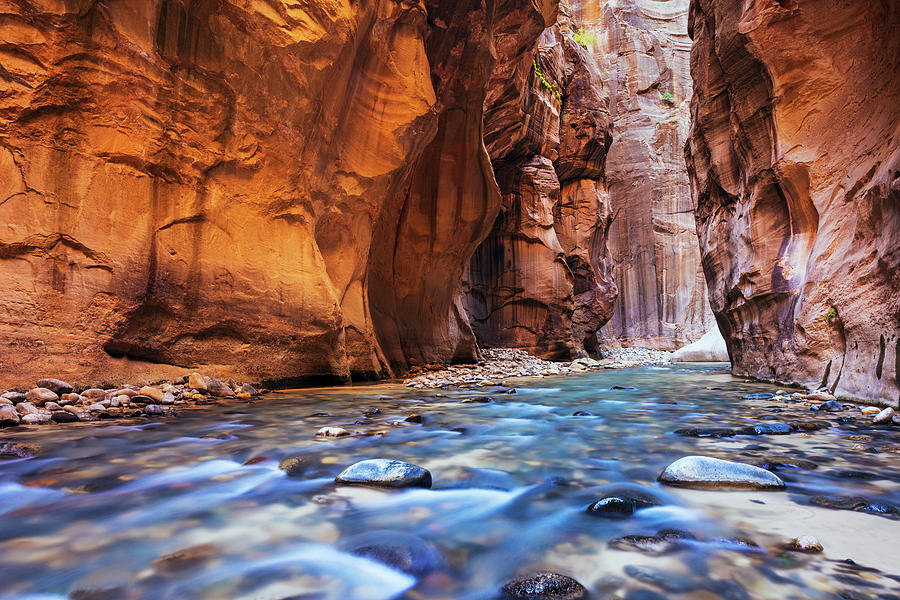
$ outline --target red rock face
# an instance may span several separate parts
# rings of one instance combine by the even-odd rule
[[[479,339],[489,346],[522,347],[544,358],[569,359],[598,352],[597,329],[611,317],[615,290],[605,244],[611,215],[603,177],[605,157],[611,140],[608,100],[598,67],[592,57],[556,25],[544,32],[532,61],[519,63],[517,73],[525,72],[525,85],[492,87],[487,99],[485,138],[503,198],[500,214],[489,235],[473,256],[466,279],[468,314]]]
[[[414,361],[441,361],[475,356],[474,337],[462,313],[459,294],[461,272],[498,211],[499,194],[482,140],[482,105],[495,66],[516,63],[555,16],[556,4],[515,1],[318,3],[173,0],[63,3],[31,0],[5,15],[0,128],[0,271],[5,288],[0,304],[0,364],[6,385],[31,382],[37,372],[92,382],[166,373],[172,367],[206,367],[212,374],[267,380],[380,376]]]
[[[900,28],[899,8],[893,2],[845,3],[824,0],[738,3],[715,0],[693,0],[690,27],[695,43],[690,64],[696,90],[692,105],[693,125],[686,154],[695,194],[697,224],[711,304],[727,342],[736,374],[810,385],[826,384],[838,393],[896,406],[900,397],[898,374],[900,367]]]
[[[714,326],[701,267],[688,178],[683,156],[689,121],[688,104],[693,90],[689,71],[690,41],[687,34],[688,0],[621,0],[605,3],[572,0],[567,13],[571,30],[584,29],[589,48],[605,74],[609,90],[613,137],[604,171],[613,215],[608,242],[614,278],[619,290],[612,319],[601,329],[600,338],[607,345],[631,345],[671,350],[696,340]]]

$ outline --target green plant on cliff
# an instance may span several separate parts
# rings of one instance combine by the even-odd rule
[[[830,323],[838,316],[837,310],[833,305],[822,317],[823,320]]]
[[[595,44],[597,40],[595,35],[589,32],[586,32],[583,28],[579,28],[577,32],[573,34],[573,40],[586,49],[591,45]]]
[[[536,59],[533,59],[533,65],[534,71],[536,75],[544,86],[545,87],[552,92],[555,97],[561,102],[562,100],[562,93],[557,89],[555,85],[546,78],[538,66]]]
[[[666,92],[662,94],[662,100],[667,103],[672,104],[674,104],[675,100],[673,94],[669,92]]]

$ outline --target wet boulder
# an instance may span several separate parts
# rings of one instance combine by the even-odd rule
[[[585,600],[589,597],[586,588],[573,578],[561,574],[550,572],[539,572],[511,579],[502,586],[501,593],[502,600]]]
[[[831,496],[821,495],[810,498],[810,503],[813,505],[836,510],[846,510],[881,515],[893,518],[900,516],[900,510],[896,507],[887,503],[871,502],[863,497],[849,496]]]
[[[745,427],[739,430],[740,435],[784,435],[789,434],[795,431],[795,428],[791,425],[784,423],[763,423]]]
[[[650,490],[637,485],[625,484],[615,484],[602,488],[602,497],[588,506],[586,511],[589,515],[602,518],[618,519],[631,517],[638,510],[662,505],[663,501]]]
[[[845,410],[844,406],[836,400],[829,400],[817,406],[812,406],[811,409],[816,410],[827,412],[837,412]]]
[[[695,437],[702,438],[709,437],[718,438],[731,437],[737,434],[737,430],[732,428],[712,427],[694,427],[692,428],[685,428],[679,429],[674,432],[675,434],[687,437]]]
[[[888,424],[892,422],[897,412],[892,408],[888,407],[883,410],[876,415],[873,419],[873,424]]]
[[[430,472],[420,466],[397,460],[379,459],[369,459],[354,464],[349,467],[339,474],[335,480],[337,484],[352,485],[361,485],[378,487],[397,488],[415,487],[424,488],[430,488],[432,484],[432,477]]]
[[[658,478],[659,482],[675,486],[705,489],[754,489],[759,490],[782,489],[786,486],[779,477],[769,471],[752,465],[703,456],[688,456],[679,459],[667,466]]]

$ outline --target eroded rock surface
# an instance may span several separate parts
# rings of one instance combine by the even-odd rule
[[[588,48],[600,65],[609,94],[613,137],[604,168],[612,218],[608,240],[609,254],[613,264],[612,277],[619,290],[611,320],[600,330],[604,345],[620,344],[672,350],[701,338],[714,324],[701,267],[689,183],[682,152],[690,124],[688,106],[692,91],[689,64],[691,42],[687,34],[688,0],[614,0],[604,3],[573,0],[565,4],[570,30],[582,29],[587,36]]]
[[[690,30],[695,43],[690,64],[696,90],[691,105],[693,123],[686,155],[695,195],[697,225],[712,307],[731,354],[735,373],[770,380],[828,386],[833,392],[897,406],[900,393],[900,137],[900,13],[894,2],[835,2],[828,0],[736,3],[718,0],[694,0],[691,5]]]
[[[0,276],[5,283],[0,305],[0,367],[8,385],[26,382],[35,371],[94,381],[165,375],[168,366],[205,368],[216,375],[262,380],[368,377],[387,374],[408,364],[476,357],[477,350],[458,295],[463,268],[496,216],[500,196],[482,140],[482,105],[494,68],[531,64],[531,48],[541,31],[556,20],[556,3],[519,0],[303,3],[178,1],[56,2],[31,0],[4,10],[0,114]]]
[[[467,278],[467,309],[477,335],[485,345],[518,347],[548,359],[568,359],[598,353],[596,332],[610,317],[616,292],[605,242],[611,218],[603,175],[605,158],[611,139],[607,89],[594,58],[557,24],[543,32],[532,61],[518,65],[526,72],[521,101],[511,104],[506,87],[492,88],[487,99],[485,139],[502,193],[501,211],[488,238],[480,245],[470,263]]]

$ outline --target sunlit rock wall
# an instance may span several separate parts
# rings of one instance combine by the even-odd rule
[[[580,0],[571,2],[572,29],[582,28],[597,41],[590,48],[608,77],[614,138],[606,161],[606,178],[613,217],[608,244],[614,266],[613,277],[619,289],[612,320],[600,331],[604,345],[630,345],[672,350],[702,337],[714,324],[701,267],[689,184],[683,154],[689,123],[688,105],[692,91],[689,64],[691,42],[687,34],[688,0],[613,0],[606,2]]]
[[[27,0],[1,4],[0,118],[0,368],[6,385],[32,381],[37,373],[91,382],[161,374],[186,367],[253,380],[313,380],[386,375],[409,363],[475,357],[474,337],[462,311],[459,290],[463,268],[498,213],[499,193],[483,143],[482,106],[493,68],[528,60],[536,37],[556,19],[556,3],[501,0],[448,2],[422,1],[249,2],[238,0],[119,0],[115,2]]]
[[[696,90],[692,105],[693,125],[686,153],[695,193],[697,225],[711,302],[738,374],[808,385],[824,384],[839,393],[897,406],[900,395],[900,150],[900,8],[895,1],[841,2],[830,0],[728,2],[723,0],[693,0],[689,26],[695,43],[690,64]]]

